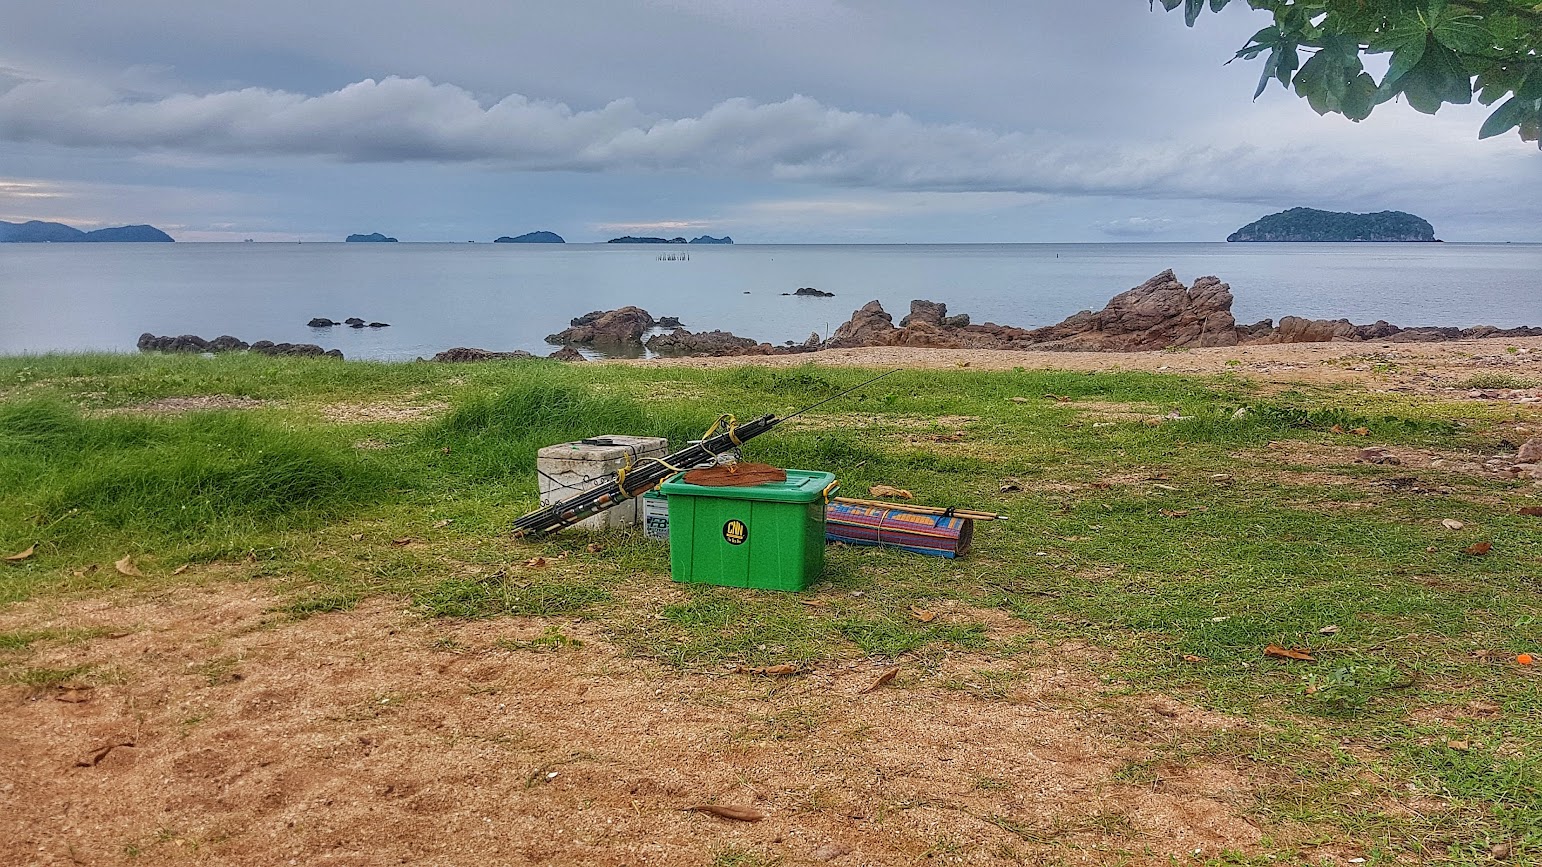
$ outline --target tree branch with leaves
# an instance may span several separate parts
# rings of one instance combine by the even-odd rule
[[[1320,114],[1337,113],[1357,122],[1368,117],[1377,106],[1400,97],[1418,111],[1432,115],[1445,104],[1470,104],[1475,98],[1483,105],[1497,105],[1480,129],[1479,139],[1517,131],[1522,141],[1542,143],[1542,3],[1535,0],[1247,0],[1249,7],[1271,13],[1275,22],[1254,34],[1232,59],[1264,59],[1255,99],[1274,81],[1294,90]],[[1168,12],[1183,6],[1186,23],[1192,27],[1206,9],[1217,13],[1232,0],[1159,0]],[[1379,82],[1364,68],[1363,56],[1390,55],[1387,70]]]

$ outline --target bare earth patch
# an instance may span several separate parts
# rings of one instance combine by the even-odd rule
[[[421,404],[402,402],[377,402],[373,403],[337,403],[325,405],[319,408],[321,415],[329,421],[343,423],[407,422],[429,418],[442,413],[449,408],[444,402],[432,402]]]
[[[955,654],[933,670],[905,666],[894,682],[866,694],[882,668],[846,662],[793,678],[677,671],[620,655],[592,625],[521,618],[473,622],[425,621],[389,601],[296,622],[276,619],[262,585],[228,586],[17,605],[0,612],[0,630],[100,628],[97,638],[0,655],[13,680],[18,667],[91,667],[63,687],[0,686],[0,862],[13,864],[134,863],[310,864],[459,863],[703,864],[734,853],[800,863],[943,863],[1163,864],[1192,852],[1255,851],[1264,836],[1248,817],[1257,783],[1220,759],[1199,758],[1138,783],[1121,780],[1119,770],[1157,755],[1161,745],[1238,725],[1165,698],[1113,696],[1081,664],[1087,648],[1045,646],[1018,660]],[[766,814],[761,822],[737,822],[686,809],[703,803],[749,808]],[[544,653],[519,648],[554,626],[583,645]],[[1011,635],[1015,624],[992,612],[992,631]]]
[[[241,396],[223,395],[204,395],[187,397],[168,397],[133,405],[101,410],[105,414],[139,413],[148,414],[173,414],[200,411],[253,409],[269,405],[270,401]]]

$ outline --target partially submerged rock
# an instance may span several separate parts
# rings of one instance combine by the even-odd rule
[[[548,355],[546,358],[566,362],[583,362],[587,360],[580,352],[571,346],[565,346],[560,349]]]
[[[790,294],[795,297],[813,297],[824,298],[835,297],[835,293],[822,291],[816,288],[810,287],[802,287]]]
[[[722,356],[723,355],[768,354],[772,348],[753,339],[718,330],[696,333],[680,328],[667,333],[652,336],[645,343],[648,349],[665,354]]]
[[[333,357],[340,359],[344,356],[339,349],[327,350],[315,344],[276,343],[264,340],[249,344],[231,335],[222,335],[212,340],[205,340],[197,335],[158,336],[147,332],[138,337],[137,346],[140,351],[149,351],[187,353],[217,353],[239,351],[248,351],[269,355]]]
[[[535,358],[533,354],[523,351],[500,352],[470,347],[455,347],[435,354],[430,361],[439,362],[470,362],[494,360],[521,359]]]
[[[644,334],[656,325],[655,320],[646,310],[633,306],[628,306],[610,311],[595,311],[572,320],[570,328],[546,338],[546,342],[559,345],[576,344],[582,345],[597,344],[639,344]]]

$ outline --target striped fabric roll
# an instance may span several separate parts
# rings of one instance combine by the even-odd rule
[[[952,559],[966,553],[972,539],[973,521],[965,518],[913,513],[899,506],[885,508],[844,503],[830,503],[826,510],[826,540],[856,545],[892,547],[925,555]]]

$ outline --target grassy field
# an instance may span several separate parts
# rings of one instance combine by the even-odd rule
[[[1268,387],[1237,376],[1195,378],[1139,373],[904,371],[749,444],[748,457],[776,465],[833,471],[854,497],[880,482],[912,490],[919,502],[1000,511],[1011,520],[979,526],[973,554],[951,562],[874,549],[831,548],[824,581],[801,596],[694,587],[665,605],[650,602],[651,589],[669,580],[666,546],[628,535],[523,543],[510,539],[507,525],[535,504],[534,453],[540,446],[605,433],[665,435],[675,444],[699,435],[719,413],[787,413],[870,377],[874,371],[818,367],[710,369],[517,362],[464,365],[340,363],[230,356],[215,358],[73,356],[0,359],[0,556],[33,549],[31,557],[0,564],[0,605],[201,581],[266,581],[281,591],[283,618],[350,609],[369,597],[393,596],[427,617],[567,616],[589,620],[629,654],[685,671],[859,658],[897,659],[923,670],[948,653],[1029,662],[1049,643],[1084,641],[1095,673],[1113,694],[1162,695],[1246,721],[1246,727],[1199,742],[1180,741],[1120,772],[1130,781],[1150,779],[1156,765],[1225,756],[1262,779],[1249,815],[1282,841],[1278,850],[1213,863],[1288,863],[1306,835],[1358,843],[1371,863],[1454,861],[1542,858],[1542,693],[1516,654],[1542,652],[1542,519],[1518,511],[1542,503],[1542,489],[1475,468],[1539,421],[1535,409],[1344,388]],[[14,683],[47,684],[81,674],[35,666],[30,654],[81,636],[45,631],[0,634],[0,672]],[[1005,612],[1025,627],[1005,641],[966,615],[922,623],[910,610]],[[1006,687],[986,674],[943,686],[989,701]],[[1355,461],[1359,447],[1382,446],[1403,459],[1399,465]],[[1268,645],[1311,650],[1313,662],[1266,657]]]

